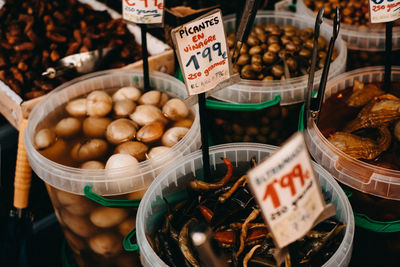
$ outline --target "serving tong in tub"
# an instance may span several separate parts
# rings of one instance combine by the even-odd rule
[[[333,32],[330,41],[326,58],[325,59],[324,66],[319,86],[318,92],[316,97],[312,97],[315,70],[316,68],[316,60],[317,52],[318,40],[320,33],[320,26],[323,21],[324,8],[322,7],[319,11],[316,19],[314,33],[314,42],[312,54],[312,58],[311,67],[309,75],[303,120],[304,124],[304,128],[307,128],[307,122],[310,117],[318,122],[323,101],[331,62],[335,42],[339,34],[340,26],[340,13],[337,7],[335,11],[335,16],[333,22]]]
[[[105,48],[94,50],[87,52],[79,53],[67,56],[63,58],[58,61],[56,66],[47,68],[45,72],[42,73],[42,75],[48,78],[53,79],[66,73],[66,72],[75,71],[80,74],[92,72],[99,68],[104,61],[111,53],[116,47],[108,47]]]

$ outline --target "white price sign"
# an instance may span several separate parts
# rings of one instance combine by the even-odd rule
[[[375,23],[388,22],[393,21],[400,18],[400,0],[369,0],[370,13],[370,17],[371,23]]]
[[[231,62],[228,53],[228,49],[221,11],[217,9],[200,17],[195,20],[173,29],[171,33],[184,79],[189,95],[194,95],[208,91],[217,87],[221,83],[229,79],[233,72]]]
[[[312,228],[325,208],[325,202],[318,181],[315,177],[311,161],[305,143],[303,135],[298,132],[276,152],[260,164],[248,172],[248,179],[250,187],[254,194],[263,214],[265,220],[273,237],[275,244],[278,248],[282,248],[302,237]]]
[[[122,14],[124,19],[131,22],[139,24],[161,24],[163,21],[163,11],[164,13],[163,4],[164,0],[123,0]]]

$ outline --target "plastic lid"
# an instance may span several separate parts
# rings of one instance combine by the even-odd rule
[[[393,170],[380,167],[360,161],[349,156],[331,144],[322,134],[314,122],[310,122],[308,127],[305,131],[305,136],[309,151],[315,160],[320,164],[339,181],[353,188],[362,192],[393,200],[400,200],[400,171]],[[365,83],[380,82],[384,80],[384,67],[381,66],[363,68],[354,70],[340,75],[328,82],[325,95],[329,96],[353,85],[353,80],[358,80]],[[392,66],[392,81],[400,81],[400,66]]]
[[[166,210],[165,203],[161,198],[165,197],[170,201],[173,197],[185,195],[180,195],[190,181],[185,175],[190,174],[196,175],[196,171],[201,170],[202,166],[202,155],[201,151],[196,151],[188,155],[176,162],[169,168],[164,170],[151,185],[145,194],[139,207],[136,221],[137,239],[140,250],[141,263],[145,266],[167,266],[156,254],[151,247],[146,237],[146,233],[152,235],[162,215]],[[354,233],[354,219],[350,204],[345,194],[338,184],[327,171],[317,164],[313,163],[314,168],[319,179],[319,182],[323,189],[324,193],[332,202],[336,206],[337,212],[336,218],[347,225],[345,234],[342,242],[337,250],[327,262],[322,266],[346,266],[350,263]],[[217,169],[217,165],[224,165],[220,157],[227,157],[236,168],[239,162],[249,162],[252,157],[256,156],[258,161],[268,156],[276,150],[274,146],[252,143],[231,143],[222,145],[214,146],[210,148],[210,160],[212,168]]]
[[[247,80],[242,79],[239,83],[219,91],[212,95],[216,99],[223,101],[235,103],[261,103],[273,99],[276,94],[281,96],[281,105],[288,105],[303,102],[305,98],[306,90],[308,83],[308,74],[303,76],[287,79],[283,81],[279,80],[271,81]],[[315,19],[309,16],[303,16],[298,14],[286,12],[258,11],[256,16],[255,23],[274,23],[280,26],[293,25],[301,29],[308,28],[314,29]],[[347,49],[342,39],[338,38],[335,44],[335,48],[338,52],[338,56],[332,63],[330,67],[330,77],[334,77],[345,71],[347,55]],[[224,22],[226,33],[235,32],[235,15],[224,16]],[[329,42],[332,34],[332,28],[327,24],[321,24],[320,35]],[[315,72],[314,83],[314,87],[318,88],[322,73],[322,69]]]
[[[357,26],[341,23],[340,34],[346,44],[347,48],[352,50],[373,51],[385,51],[385,28],[382,23],[379,28],[373,28],[366,26]],[[304,4],[303,0],[297,0],[297,13],[303,15],[307,15],[307,16],[315,19],[316,15],[313,11]],[[400,27],[394,27],[393,30],[392,49],[396,50],[400,49]],[[332,21],[326,18],[323,19],[332,26]]]
[[[192,111],[195,115],[195,119],[191,128],[185,136],[174,146],[168,151],[155,158],[138,163],[138,168],[127,167],[111,170],[87,170],[65,166],[52,161],[41,155],[33,146],[33,140],[37,127],[42,127],[42,120],[59,106],[78,96],[84,95],[94,90],[109,89],[114,89],[126,86],[134,86],[143,89],[143,75],[140,70],[109,70],[94,73],[80,77],[62,85],[46,96],[30,113],[28,124],[25,134],[24,141],[31,167],[42,180],[55,188],[75,194],[83,195],[83,188],[90,183],[94,192],[100,195],[118,195],[146,189],[164,166],[170,163],[176,158],[186,154],[199,148],[201,143],[199,126],[198,105],[192,107]],[[187,95],[185,86],[182,82],[171,76],[160,72],[150,72],[150,86],[167,92],[184,99]]]

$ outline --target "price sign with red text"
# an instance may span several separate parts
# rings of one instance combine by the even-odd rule
[[[140,24],[161,24],[163,21],[163,10],[164,12],[163,6],[164,0],[123,0],[122,15],[125,20],[135,23]]]
[[[400,0],[369,0],[370,13],[370,17],[371,23],[375,23],[388,22],[393,21],[400,18]]]
[[[278,248],[282,248],[302,237],[312,228],[325,208],[325,202],[317,179],[314,174],[311,161],[306,146],[303,135],[298,132],[275,153],[247,173],[250,187],[262,211],[265,220],[273,237],[275,244]]]
[[[217,85],[229,79],[233,72],[231,62],[228,55],[228,49],[221,11],[217,9],[200,17],[195,20],[173,29],[171,33],[184,79],[189,95],[194,95],[208,91],[217,87]]]

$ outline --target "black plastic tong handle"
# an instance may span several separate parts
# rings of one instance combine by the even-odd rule
[[[310,105],[311,97],[314,86],[314,77],[316,66],[317,51],[319,35],[320,35],[320,25],[322,24],[323,20],[324,8],[322,7],[319,11],[317,16],[316,18],[314,30],[314,42],[312,54],[312,58],[309,75],[307,90],[306,99],[305,103],[306,103],[303,120],[304,124],[304,128],[307,128],[307,120],[309,116],[310,110]]]
[[[242,14],[242,15],[239,26],[237,30],[234,47],[233,58],[233,64],[237,64],[236,63],[240,55],[240,51],[242,46],[244,42],[246,42],[249,35],[256,16],[258,7],[260,6],[261,0],[246,0],[245,8]],[[238,50],[237,48],[237,43],[240,42],[240,46]]]
[[[331,61],[332,56],[335,42],[338,36],[340,28],[340,13],[338,8],[336,8],[335,15],[333,23],[333,32],[332,36],[330,40],[329,46],[322,74],[321,79],[319,86],[317,98],[316,99],[312,99],[311,106],[311,110],[313,110],[316,115],[316,123],[318,123],[319,118],[326,87]]]

